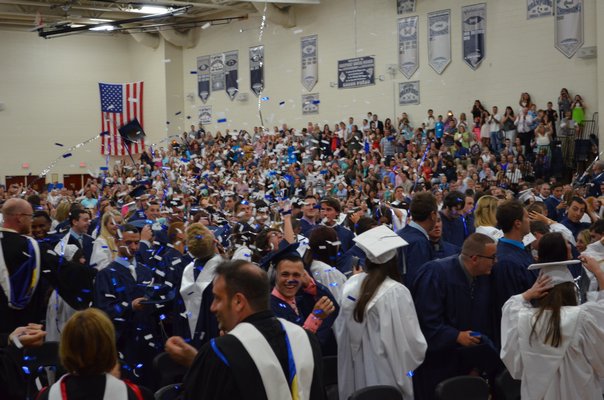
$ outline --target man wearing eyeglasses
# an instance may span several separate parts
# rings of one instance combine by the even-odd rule
[[[476,233],[471,235],[464,241],[460,255],[454,255],[424,264],[419,270],[411,290],[416,307],[419,323],[428,345],[425,361],[413,374],[415,398],[422,399],[434,399],[434,389],[440,381],[456,376],[472,374],[477,375],[486,374],[492,377],[498,372],[501,366],[498,351],[491,339],[493,332],[493,325],[491,317],[491,289],[489,275],[495,263],[497,248],[493,239],[483,234]]]

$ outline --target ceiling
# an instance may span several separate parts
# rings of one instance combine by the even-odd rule
[[[159,1],[155,0],[142,1],[103,0],[0,0],[0,29],[23,30],[37,31],[42,36],[47,37],[48,32],[65,32],[69,34],[87,31],[90,27],[113,24],[115,29],[125,31],[138,31],[168,29],[184,29],[199,26],[209,27],[208,23],[215,25],[228,23],[233,20],[244,19],[249,15],[258,13],[265,5],[265,1],[241,0],[233,0]],[[269,0],[269,5],[279,12],[285,12],[295,4],[319,4],[319,0]],[[164,11],[146,10],[145,6],[165,7]]]

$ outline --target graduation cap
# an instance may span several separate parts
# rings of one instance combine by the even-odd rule
[[[175,298],[176,289],[166,284],[153,284],[145,287],[145,296],[146,300],[141,301],[141,304],[153,305],[156,304],[162,304],[171,301]]]
[[[146,136],[144,131],[138,120],[135,118],[118,129],[119,132],[123,139],[128,142],[138,142]]]
[[[283,260],[288,257],[295,257],[302,258],[298,251],[299,243],[295,242],[287,245],[271,255],[260,265],[263,269],[268,270],[271,266],[276,269],[277,265]],[[286,243],[286,241],[282,241]]]
[[[570,260],[568,261],[559,261],[555,262],[541,263],[533,264],[529,265],[528,270],[541,269],[545,275],[551,278],[552,285],[556,285],[567,282],[574,282],[574,279],[569,269],[568,270],[568,265],[576,264],[582,262],[578,260]]]
[[[408,243],[393,231],[384,225],[380,225],[367,231],[353,239],[359,247],[363,250],[370,261],[377,264],[383,264],[392,259],[396,254],[396,249],[408,245]]]
[[[129,196],[136,199],[144,195],[145,194],[147,190],[146,186],[142,185],[139,185],[129,192]]]

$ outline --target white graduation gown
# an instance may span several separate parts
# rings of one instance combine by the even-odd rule
[[[420,328],[412,298],[408,289],[403,285],[389,278],[384,281],[367,305],[363,322],[359,323],[354,320],[353,312],[359,295],[362,283],[368,274],[362,273],[350,278],[344,285],[340,313],[335,322],[335,331],[338,344],[338,377],[339,399],[347,399],[356,390],[375,385],[389,385],[397,387],[403,394],[405,399],[413,399],[412,373],[424,360],[427,344]]]
[[[110,264],[113,260],[111,249],[108,246],[107,241],[103,237],[99,236],[95,240],[93,244],[93,248],[90,263],[91,267],[92,266],[98,271],[103,269]]]
[[[339,304],[341,303],[341,299],[343,288],[343,286],[347,280],[346,276],[336,268],[329,265],[321,261],[315,260],[311,263],[310,269],[313,279],[328,288],[338,303]]]
[[[541,333],[529,342],[533,317],[538,310],[523,300],[522,295],[515,295],[508,300],[503,307],[501,330],[502,341],[501,358],[513,378],[522,380],[521,397],[528,400],[602,399],[602,392],[599,379],[604,376],[604,292],[600,291],[595,302],[590,301],[578,306],[561,308],[561,323],[562,343],[557,349],[543,343],[545,328],[549,315],[544,313],[536,330]]]

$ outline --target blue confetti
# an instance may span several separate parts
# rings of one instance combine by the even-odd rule
[[[320,100],[313,100],[312,104],[316,104],[314,105],[320,104]]]
[[[329,286],[334,287],[338,286],[338,283],[336,282],[331,282],[329,285]]]
[[[357,301],[355,300],[357,299],[352,296],[348,295],[347,298],[352,301]]]
[[[409,377],[413,377],[414,375],[414,371],[410,370],[412,371],[409,371],[405,374]]]
[[[174,114],[177,116],[181,114],[183,112],[179,111]]]
[[[287,306],[283,303],[279,303],[279,306],[283,308],[287,308]]]
[[[159,317],[161,321],[165,320],[166,318],[167,317],[163,314],[162,313]]]
[[[54,143],[56,146],[64,147],[64,145],[60,143],[56,143],[58,142]]]
[[[108,171],[109,169],[109,168],[105,166],[103,167],[98,168],[102,171]]]
[[[281,101],[279,104],[279,106],[281,106],[285,105],[285,101]]]
[[[190,119],[191,119],[191,116],[189,115],[185,118]]]
[[[218,119],[217,122],[218,123],[226,123],[227,121],[227,119],[225,118],[220,118],[222,119]]]
[[[261,98],[261,101],[268,101],[269,99],[269,97],[267,96],[265,96]]]
[[[190,71],[190,74],[197,74],[197,71]]]
[[[22,366],[22,368],[25,374],[29,375],[30,373],[29,368],[26,366]]]
[[[71,157],[72,155],[72,153],[66,153],[61,157],[66,158]]]
[[[101,132],[100,135],[101,136],[107,136],[111,133],[108,131],[103,131],[105,132]]]

